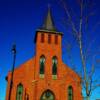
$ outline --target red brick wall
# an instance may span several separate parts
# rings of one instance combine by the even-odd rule
[[[11,100],[16,100],[16,92],[17,86],[19,83],[23,84],[24,89],[23,96],[23,100],[25,100],[25,91],[29,96],[29,100],[40,100],[40,98],[43,92],[49,89],[50,90],[54,93],[55,97],[55,100],[67,100],[68,93],[67,89],[70,84],[73,88],[73,96],[74,100],[82,100],[81,89],[80,79],[78,75],[62,62],[62,55],[61,44],[61,40],[62,36],[60,35],[58,35],[58,44],[55,44],[54,41],[55,37],[54,39],[55,34],[52,34],[51,44],[48,44],[48,33],[44,33],[45,35],[45,39],[44,43],[41,43],[41,32],[38,32],[37,34],[36,51],[36,56],[23,64],[17,68],[15,69],[14,74],[13,82],[14,82],[12,90]],[[45,68],[45,74],[44,79],[41,79],[39,76],[39,59],[41,55],[44,55],[46,59]],[[57,56],[58,61],[57,70],[57,79],[52,79],[52,58],[53,56]],[[10,74],[12,73],[9,73],[8,76],[8,82],[6,96],[6,100],[8,100],[9,89],[10,81]]]

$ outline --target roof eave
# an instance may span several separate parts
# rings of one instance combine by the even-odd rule
[[[50,30],[42,29],[38,29],[37,28],[36,33],[39,32],[43,32],[47,33],[58,34],[63,35],[63,33],[55,30]]]

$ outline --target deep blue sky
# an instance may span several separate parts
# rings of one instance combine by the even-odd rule
[[[0,0],[0,100],[4,100],[6,92],[6,88],[7,82],[5,81],[5,77],[7,74],[10,69],[11,71],[12,63],[13,58],[12,60],[11,48],[13,43],[16,43],[17,47],[17,53],[16,66],[17,66],[23,63],[29,59],[33,57],[35,50],[35,45],[33,42],[35,34],[36,29],[38,29],[43,23],[45,17],[47,13],[48,4],[50,4],[52,9],[53,17],[55,24],[58,30],[64,33],[63,40],[62,44],[64,45],[66,40],[69,43],[72,38],[70,34],[67,30],[62,24],[62,20],[67,17],[62,6],[58,1],[59,0]],[[91,32],[91,36],[90,33],[87,38],[90,38],[89,41],[92,41],[92,39],[95,39],[91,48],[92,51],[90,52],[94,53],[100,45],[100,31],[99,29],[100,25],[98,25],[95,29],[95,31]],[[91,18],[90,19],[90,25],[89,30],[92,30],[92,26],[96,25],[95,24],[95,23],[100,22],[100,0],[94,0],[94,5],[93,12],[95,13],[95,17]],[[76,56],[80,54],[78,52],[78,48],[75,41],[73,45],[74,45],[72,53],[73,57],[75,61],[75,64],[77,64],[77,69],[79,69],[80,65],[79,60],[80,62],[79,57]],[[75,3],[75,0],[66,0],[68,6],[75,10],[73,10],[73,13],[78,16],[75,18],[78,18],[79,12],[79,7],[77,3]],[[66,49],[63,48],[63,58],[64,62],[70,66],[70,64],[67,58],[69,58],[67,56]],[[90,100],[95,100],[95,98],[100,98],[99,93],[100,95],[100,90],[98,89],[93,92],[92,99]],[[100,70],[98,70],[95,75],[95,79],[96,78],[99,76],[100,76],[99,72]],[[74,16],[73,19],[74,21]],[[69,31],[69,26],[68,29]],[[86,46],[88,45],[87,43]]]

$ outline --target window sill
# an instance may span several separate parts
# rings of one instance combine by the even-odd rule
[[[57,79],[57,75],[52,75],[52,79],[56,80]]]
[[[44,74],[40,74],[39,76],[42,80],[44,78]]]

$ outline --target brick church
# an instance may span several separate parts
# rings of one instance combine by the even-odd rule
[[[36,51],[35,56],[23,64],[16,68],[15,69],[13,73],[13,82],[12,89],[10,97],[10,100],[82,100],[82,96],[81,91],[82,93],[81,81],[80,77],[69,67],[67,65],[66,66],[62,60],[62,39],[63,33],[58,31],[57,30],[55,27],[50,9],[49,9],[42,28],[38,29],[36,32],[35,38],[34,41],[36,45]],[[11,77],[11,71],[10,71],[7,76],[7,83],[6,100],[9,100],[9,93]]]

